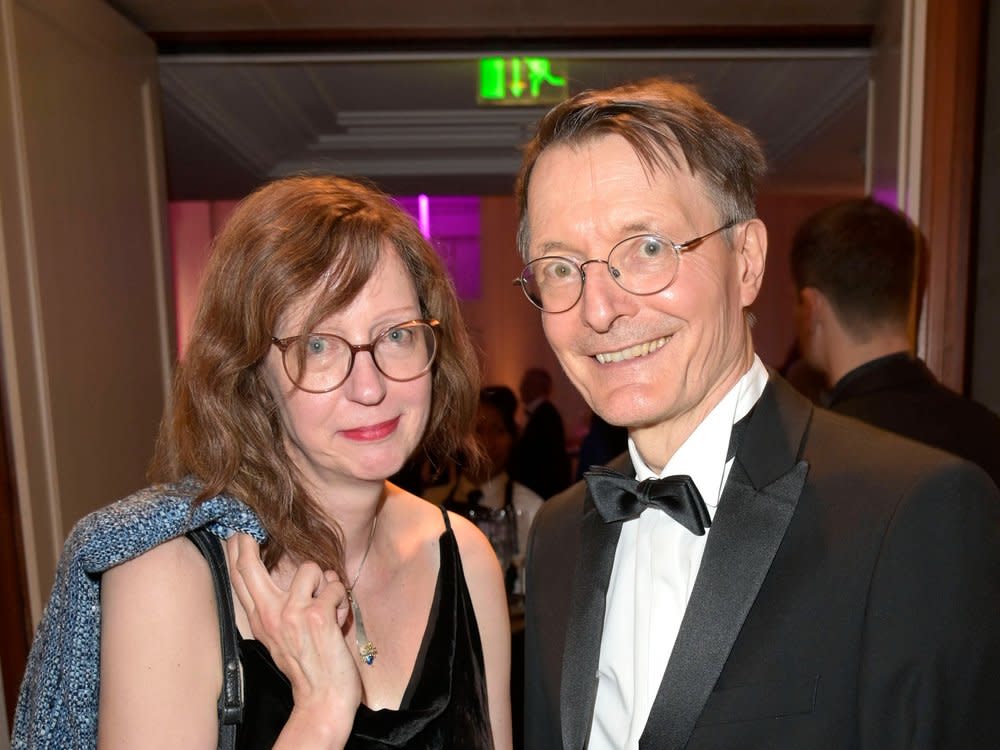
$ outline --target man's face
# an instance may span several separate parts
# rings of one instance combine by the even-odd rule
[[[570,311],[556,314],[542,313],[544,331],[565,372],[594,411],[613,424],[628,426],[646,460],[655,460],[639,441],[675,427],[688,434],[750,366],[753,350],[742,312],[756,297],[763,271],[766,240],[763,224],[756,220],[733,227],[733,248],[718,234],[682,255],[676,279],[670,287],[653,295],[637,296],[618,287],[603,264],[588,264],[582,299]],[[546,255],[559,255],[578,260],[605,259],[613,245],[632,235],[651,232],[680,243],[711,231],[726,222],[705,195],[701,183],[685,170],[647,174],[631,147],[619,136],[609,135],[574,146],[557,145],[544,152],[533,169],[527,200],[530,260]]]

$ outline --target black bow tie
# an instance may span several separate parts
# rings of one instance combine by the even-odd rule
[[[639,481],[625,476],[605,467],[596,466],[583,475],[598,512],[607,523],[627,520],[637,517],[647,507],[657,508],[665,512],[695,535],[704,535],[707,527],[711,526],[711,519],[704,501],[690,476],[682,475]]]

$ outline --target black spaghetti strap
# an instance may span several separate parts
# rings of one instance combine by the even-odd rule
[[[440,508],[443,515],[446,531],[451,531],[451,527],[450,520],[448,513],[448,509],[443,506]]]
[[[243,718],[242,670],[239,655],[238,638],[228,571],[221,539],[203,527],[187,533],[209,564],[215,589],[219,623],[223,672],[222,690],[218,701],[219,727],[218,750],[233,750],[235,746],[237,729]]]

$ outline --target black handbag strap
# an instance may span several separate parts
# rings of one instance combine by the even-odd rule
[[[223,672],[222,688],[218,702],[218,710],[220,726],[218,750],[233,750],[235,746],[237,727],[242,721],[244,704],[242,689],[242,670],[239,656],[238,633],[236,626],[230,582],[224,551],[219,537],[202,527],[187,534],[209,563],[215,589],[219,623]]]

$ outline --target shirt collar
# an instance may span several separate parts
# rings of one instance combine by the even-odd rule
[[[524,410],[526,414],[530,416],[542,403],[546,400],[544,396],[540,396],[530,402],[524,403]]]
[[[639,480],[678,474],[686,474],[692,477],[712,515],[721,497],[727,466],[727,455],[732,425],[748,413],[760,397],[767,383],[768,373],[766,368],[755,354],[749,369],[702,421],[674,454],[659,475],[652,471],[641,458],[630,436],[628,442],[629,452]]]

